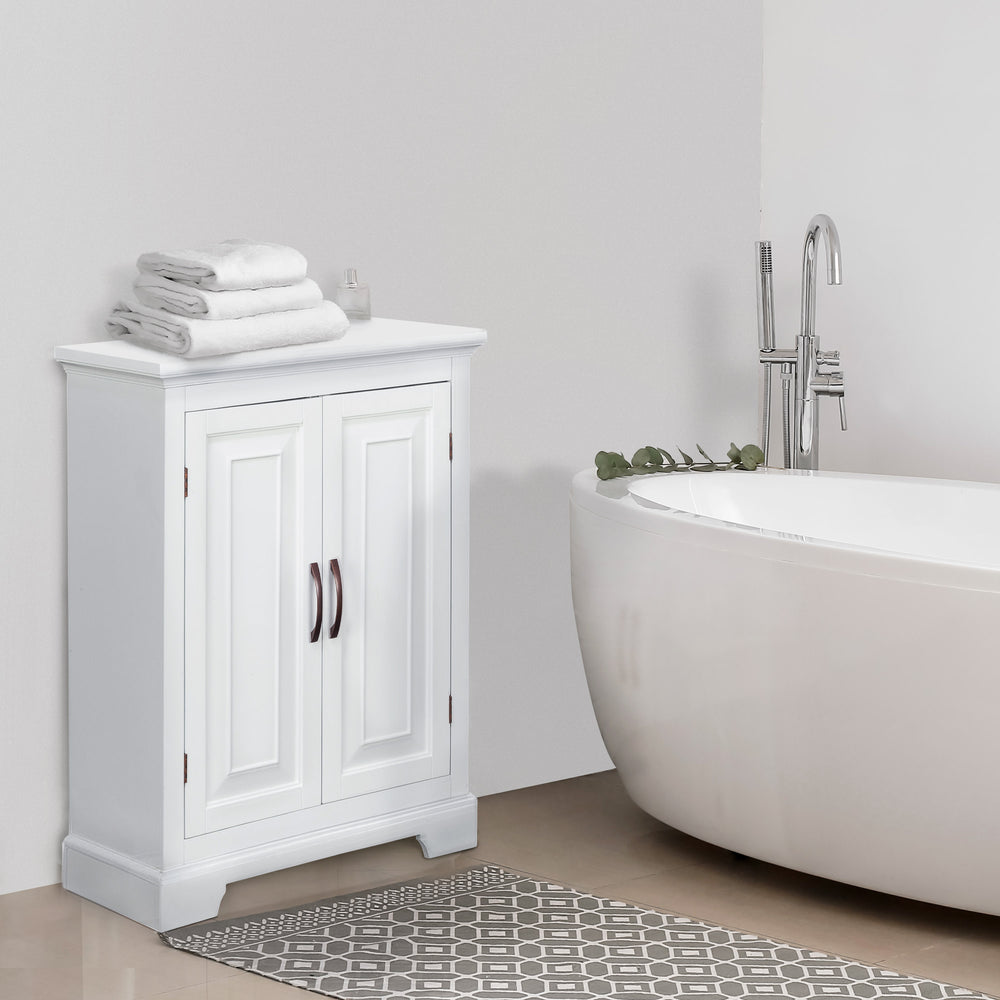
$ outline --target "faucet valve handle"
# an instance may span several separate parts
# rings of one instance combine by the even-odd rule
[[[833,372],[814,375],[811,381],[811,388],[817,395],[842,396],[844,392],[844,373],[840,371]]]
[[[821,365],[839,366],[840,362],[840,353],[838,349],[833,351],[816,351],[816,364]]]
[[[836,396],[840,407],[840,430],[847,431],[847,410],[844,404],[844,372],[829,372],[824,375],[813,375],[810,385],[817,396]]]
[[[847,431],[846,409],[844,399],[844,374],[841,370],[828,373],[814,375],[811,381],[811,388],[816,395],[837,396],[839,405],[841,429]]]

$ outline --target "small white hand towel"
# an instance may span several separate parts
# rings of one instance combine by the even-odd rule
[[[145,305],[179,315],[216,320],[233,319],[267,313],[310,308],[319,305],[323,300],[323,294],[316,282],[308,278],[295,284],[257,289],[242,289],[218,291],[207,290],[141,271],[134,280],[133,286],[136,298]]]
[[[209,290],[251,289],[294,284],[306,278],[307,262],[304,256],[293,248],[271,243],[257,243],[243,239],[232,239],[195,249],[143,253],[137,260],[138,270]]]
[[[193,358],[338,339],[350,327],[347,317],[335,302],[323,301],[313,308],[280,312],[227,320],[209,320],[184,317],[144,305],[129,296],[117,304],[106,323],[106,329],[113,336],[135,338],[135,342],[167,352]]]

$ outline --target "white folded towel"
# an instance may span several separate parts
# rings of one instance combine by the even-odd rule
[[[136,298],[145,305],[180,315],[212,320],[233,319],[266,313],[309,308],[319,305],[323,300],[323,292],[314,280],[307,278],[295,284],[265,288],[213,291],[186,284],[141,271],[134,280],[133,286]]]
[[[259,243],[243,239],[232,239],[195,249],[144,253],[137,260],[138,270],[209,290],[251,289],[294,284],[306,278],[307,262],[304,256],[295,249],[277,244]]]
[[[193,358],[338,339],[350,327],[347,317],[335,303],[324,301],[315,307],[234,319],[212,320],[185,317],[143,305],[131,296],[118,302],[106,323],[106,329],[112,336],[133,337],[137,343],[164,351]]]

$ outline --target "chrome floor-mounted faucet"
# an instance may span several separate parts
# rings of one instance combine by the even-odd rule
[[[775,349],[771,243],[765,240],[756,244],[757,266],[757,307],[759,342],[759,360],[762,365],[761,445],[765,455],[765,464],[769,464],[771,409],[771,367],[779,364],[782,382],[783,463],[786,468],[818,469],[818,398],[822,396],[836,397],[839,403],[841,428],[847,430],[844,400],[844,374],[839,369],[840,359],[839,351],[821,351],[815,331],[816,265],[817,243],[821,234],[825,239],[827,254],[827,279],[829,284],[841,284],[841,253],[839,235],[833,220],[819,213],[808,224],[803,248],[800,332],[793,350]],[[817,370],[821,366],[831,366],[839,370],[823,373]]]

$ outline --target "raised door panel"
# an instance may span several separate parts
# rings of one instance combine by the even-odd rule
[[[343,590],[339,635],[327,635],[324,665],[324,801],[372,792],[450,773],[450,733],[448,711],[450,676],[450,471],[449,452],[450,390],[442,383],[327,397],[324,401],[324,442],[326,478],[324,489],[324,545],[329,560],[337,559]]]
[[[311,641],[319,594],[310,563],[321,558],[322,423],[320,399],[310,399],[188,413],[186,428],[188,480],[185,533],[185,679],[187,772],[185,830],[190,837],[313,805],[320,801],[322,643]]]

